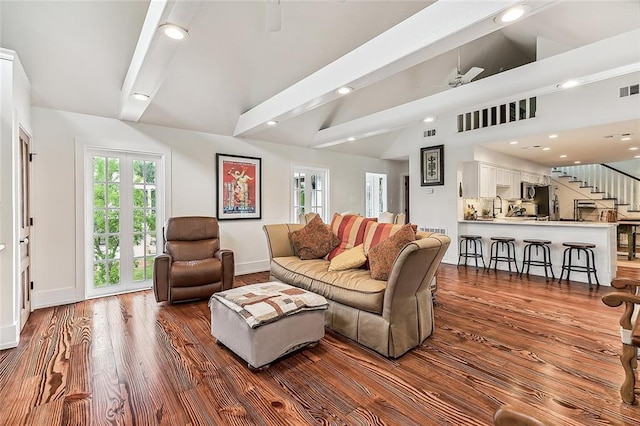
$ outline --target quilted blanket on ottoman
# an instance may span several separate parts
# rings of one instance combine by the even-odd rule
[[[282,283],[276,282],[256,284],[231,289],[213,294],[212,298],[214,297],[226,306],[238,313],[252,329],[268,323],[274,322],[283,317],[291,315],[304,310],[316,310],[327,309],[328,304],[325,298],[321,295]]]

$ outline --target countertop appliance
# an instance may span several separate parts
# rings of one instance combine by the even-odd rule
[[[538,186],[535,184],[527,182],[521,182],[521,199],[527,201],[533,201],[535,197],[536,189]]]

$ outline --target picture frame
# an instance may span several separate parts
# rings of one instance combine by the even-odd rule
[[[261,158],[217,153],[216,158],[217,196],[216,208],[218,220],[261,219],[262,213],[261,205],[262,197],[262,179]]]
[[[439,186],[444,185],[444,145],[433,146],[421,148],[420,153],[421,186]]]

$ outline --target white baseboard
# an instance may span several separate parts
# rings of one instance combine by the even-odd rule
[[[263,261],[250,262],[240,263],[236,263],[235,268],[235,275],[242,275],[252,273],[268,271],[270,270],[270,260],[265,260]]]
[[[73,303],[78,302],[76,287],[67,287],[67,288],[45,291],[32,291],[32,309],[37,309]]]
[[[11,325],[0,327],[0,350],[8,349],[17,347],[19,342],[19,324],[16,323]]]

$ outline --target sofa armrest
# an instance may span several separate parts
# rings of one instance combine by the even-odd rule
[[[269,225],[264,225],[263,229],[266,235],[267,243],[269,250],[269,261],[275,257],[295,256],[295,252],[289,238],[289,233],[296,230],[300,229],[305,226],[302,224],[273,224]]]
[[[396,301],[406,299],[413,296],[420,291],[431,291],[431,283],[450,243],[450,237],[440,234],[430,234],[407,244],[399,254],[392,267],[384,297],[382,314],[385,319],[392,321],[393,306]]]
[[[226,290],[233,287],[235,272],[235,268],[234,253],[232,250],[224,249],[220,249],[214,253],[214,256],[219,259],[222,265],[222,290]]]
[[[171,298],[169,296],[170,286],[170,269],[172,261],[171,256],[167,254],[159,254],[154,259],[153,285],[156,302],[167,301]]]

